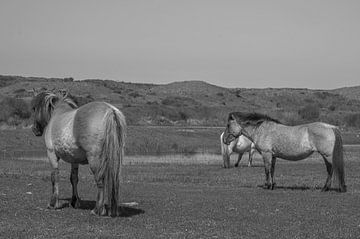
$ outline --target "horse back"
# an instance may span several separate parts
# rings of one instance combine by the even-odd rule
[[[271,150],[278,157],[286,159],[301,159],[306,157],[316,151],[327,152],[331,153],[334,141],[334,135],[333,130],[334,126],[319,122],[293,126],[289,126],[277,124],[266,126],[268,128],[260,136],[260,145],[265,149]]]

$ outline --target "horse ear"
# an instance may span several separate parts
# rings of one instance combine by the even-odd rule
[[[58,98],[54,96],[55,97],[51,97],[49,100],[49,102],[52,108],[54,108],[56,103],[58,100]]]
[[[67,89],[60,89],[59,92],[61,96],[61,97],[66,98],[68,96],[68,92]]]
[[[30,91],[29,92],[33,93],[33,96],[37,96],[38,94],[38,90],[34,88]]]
[[[228,118],[228,120],[235,120],[235,118],[233,114],[230,114]]]

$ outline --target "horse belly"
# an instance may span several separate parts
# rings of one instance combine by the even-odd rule
[[[283,142],[283,144],[277,144],[277,146],[273,149],[275,158],[276,157],[281,158],[283,159],[295,161],[304,159],[310,156],[314,151],[314,150],[309,141],[308,141],[306,136],[299,141],[294,141]]]
[[[313,152],[314,151],[306,151],[302,152],[279,152],[274,154],[274,156],[282,159],[296,161],[304,159],[310,156]]]
[[[60,147],[56,149],[56,152],[57,156],[66,162],[71,163],[87,164],[87,161],[85,152],[81,149],[77,147]]]

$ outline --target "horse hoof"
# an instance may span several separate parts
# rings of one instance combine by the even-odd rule
[[[63,205],[61,204],[54,205],[48,204],[47,207],[47,209],[52,210],[59,210],[63,208]]]
[[[80,207],[80,203],[81,202],[77,201],[73,203],[71,203],[71,206],[75,209],[81,208]]]
[[[324,192],[329,191],[329,187],[323,187],[321,191]]]
[[[238,164],[233,165],[236,167],[238,167]]]
[[[275,186],[275,184],[274,182],[271,186],[271,190],[274,190]]]
[[[76,209],[80,208],[80,199],[72,199],[70,203],[72,207]]]
[[[347,191],[346,187],[342,187],[344,188],[339,188],[339,192],[341,193],[345,193]]]
[[[97,216],[108,216],[107,211],[105,208],[101,209],[93,208],[95,209],[91,210],[91,214]]]

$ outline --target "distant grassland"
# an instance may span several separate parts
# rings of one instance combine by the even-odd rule
[[[175,127],[160,127],[138,126],[129,126],[127,129],[127,135],[125,153],[128,155],[168,155],[175,154],[192,155],[197,153],[220,154],[220,150],[219,137],[224,128],[207,128]],[[4,156],[4,150],[6,150],[6,154],[10,154],[14,157],[35,157],[45,155],[45,146],[43,137],[35,137],[30,129],[17,129],[15,130],[0,130],[0,157]]]
[[[180,154],[186,156],[190,156],[196,154],[221,154],[220,143],[220,135],[224,128],[220,127],[170,127],[132,126],[128,126],[127,133],[126,147],[125,151],[126,155],[141,155],[152,156]],[[7,157],[13,158],[32,157],[38,157],[45,156],[46,151],[43,137],[35,137],[30,129],[19,129],[15,130],[0,130],[0,158]],[[360,138],[357,133],[347,132],[343,132],[343,140],[344,144],[360,144]]]

